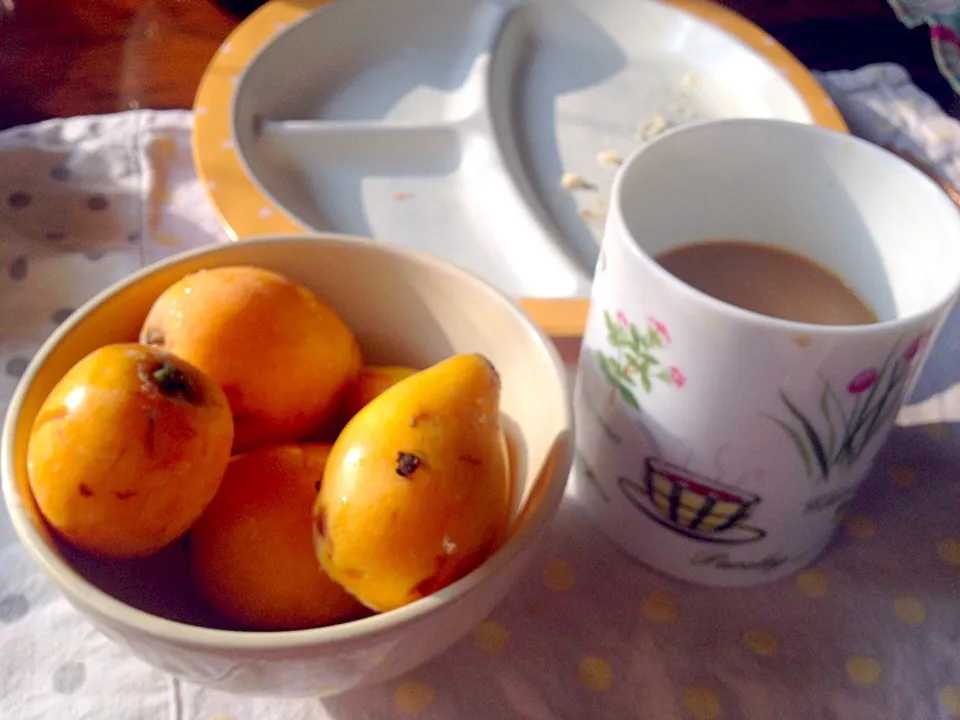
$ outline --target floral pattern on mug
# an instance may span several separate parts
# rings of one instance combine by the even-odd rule
[[[838,393],[830,381],[824,380],[819,400],[819,417],[805,413],[781,390],[780,396],[789,416],[788,420],[767,416],[785,432],[796,449],[808,477],[816,476],[819,482],[829,482],[831,471],[837,467],[849,467],[859,459],[873,438],[882,432],[895,416],[908,383],[919,366],[918,357],[930,340],[929,330],[914,338],[905,349],[898,354],[899,342],[880,366],[865,367],[840,385],[846,391]]]
[[[649,316],[645,319],[645,326],[643,331],[620,310],[613,314],[604,310],[607,340],[611,353],[606,353],[600,350],[595,353],[607,381],[633,409],[640,409],[636,391],[641,388],[646,394],[653,391],[654,381],[680,389],[688,382],[683,372],[675,366],[666,366],[655,356],[673,341],[666,325],[655,317]]]

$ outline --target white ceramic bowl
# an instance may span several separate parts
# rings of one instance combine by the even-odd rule
[[[324,697],[396,677],[444,651],[492,611],[528,563],[540,536],[561,500],[571,461],[572,421],[565,368],[551,342],[515,304],[476,277],[443,262],[398,248],[340,235],[311,238],[277,238],[242,241],[184,254],[146,269],[106,290],[77,311],[42,347],[26,371],[9,407],[2,439],[3,492],[13,526],[32,557],[66,597],[95,627],[151,665],[187,680],[235,693]],[[45,396],[72,365],[91,350],[108,343],[134,339],[153,300],[171,283],[197,269],[236,264],[258,265],[296,278],[334,306],[359,336],[368,362],[426,366],[454,353],[481,352],[497,366],[502,382],[502,409],[516,464],[517,506],[512,535],[483,566],[444,590],[400,609],[337,626],[289,632],[244,632],[211,627],[187,580],[184,543],[177,542],[150,559],[126,562],[102,561],[65,546],[52,535],[40,517],[28,488],[25,453],[32,422]]]

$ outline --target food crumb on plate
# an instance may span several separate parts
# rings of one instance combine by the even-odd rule
[[[606,211],[599,209],[584,208],[579,211],[580,218],[587,222],[594,222],[592,221],[603,222],[606,218]]]
[[[412,198],[414,194],[407,192],[399,192],[394,195],[394,200],[400,202],[408,200]]]
[[[607,167],[619,167],[623,162],[623,160],[619,153],[613,150],[603,150],[597,154],[597,162],[601,165]]]
[[[568,171],[563,173],[560,184],[562,188],[569,190],[582,189],[592,189],[594,186],[577,173]]]
[[[644,140],[648,140],[664,132],[670,125],[669,121],[661,114],[656,114],[646,121],[638,124],[637,129],[637,134],[640,139]]]

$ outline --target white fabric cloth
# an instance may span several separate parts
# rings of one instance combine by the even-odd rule
[[[570,498],[565,500],[536,564],[478,631],[438,659],[394,683],[324,701],[239,698],[177,681],[147,666],[101,636],[62,598],[27,557],[0,511],[0,717],[7,720],[377,720],[417,716],[436,720],[522,718],[527,720],[621,718],[907,720],[945,720],[960,715],[960,315],[955,313],[915,394],[841,537],[815,567],[789,580],[750,590],[711,590],[677,583],[638,566],[601,537]],[[0,409],[5,409],[20,374],[41,342],[70,311],[112,281],[173,252],[226,239],[195,178],[190,153],[190,113],[137,111],[113,116],[53,121],[0,133]],[[857,133],[886,142],[904,143],[935,162],[944,174],[960,186],[960,124],[942,114],[895,65],[820,76]]]

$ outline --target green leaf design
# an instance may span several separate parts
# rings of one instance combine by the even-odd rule
[[[868,416],[874,411],[873,401],[881,385],[881,381],[885,376],[891,360],[899,346],[899,341],[891,350],[878,370],[878,380],[864,393],[858,395],[853,413],[851,415],[849,425],[845,428],[844,441],[841,446],[841,452],[854,453],[854,438],[865,424]],[[859,406],[861,397],[865,398],[862,407]]]
[[[829,389],[826,385],[821,394],[820,403],[820,407],[828,429],[828,436],[826,446],[826,453],[828,457],[833,460],[836,447],[836,434],[829,406]]]
[[[884,428],[886,424],[891,418],[891,416],[896,416],[897,412],[897,404],[893,403],[885,409],[883,413],[876,419],[875,423],[860,449],[861,452],[869,443],[877,432]]]
[[[905,385],[907,370],[898,372],[898,364],[895,364],[892,375],[885,390],[870,416],[870,420],[865,424],[859,445],[851,441],[851,463],[857,459],[875,435],[883,426],[890,414],[894,412]]]
[[[848,425],[848,419],[842,403],[836,393],[833,389],[832,384],[825,380],[825,389],[834,404],[834,408],[838,413],[842,423],[842,428]]]
[[[816,431],[807,419],[793,404],[782,391],[780,394],[783,401],[792,415],[799,421],[806,435],[809,444],[824,479],[829,478],[830,464],[827,458],[821,441]]]
[[[819,408],[822,419],[816,418],[818,423],[823,426],[820,430],[793,404],[782,390],[780,396],[791,416],[799,425],[768,416],[764,416],[777,424],[788,436],[800,455],[809,477],[814,470],[819,470],[822,481],[828,481],[831,469],[837,466],[848,467],[857,461],[871,441],[895,416],[909,376],[911,364],[903,360],[901,352],[903,337],[899,339],[876,370],[877,379],[869,388],[851,398],[835,391],[831,382],[821,376],[823,384],[819,400]],[[845,408],[844,402],[850,403],[849,410]]]
[[[604,311],[603,315],[604,317],[607,333],[608,339],[612,338],[615,335],[617,326],[615,321],[612,317],[609,311]]]
[[[675,385],[672,375],[666,368],[652,375],[652,369],[661,366],[661,361],[650,351],[664,346],[662,338],[653,326],[648,325],[644,331],[631,322],[626,328],[617,320],[617,316],[606,310],[602,313],[607,335],[607,343],[612,352],[608,354],[598,350],[596,356],[608,383],[618,390],[627,402],[633,407],[640,409],[634,388],[640,387],[647,393],[652,392],[654,379],[668,386]]]
[[[611,384],[618,385],[619,381],[615,374],[611,369],[611,366],[616,367],[616,363],[609,358],[601,351],[597,351],[596,354],[598,362],[603,372],[607,379]]]
[[[625,387],[621,385],[619,388],[620,393],[624,400],[634,408],[638,410],[640,409],[639,404],[635,395],[630,390]]]
[[[778,418],[767,415],[763,416],[777,424],[788,436],[792,441],[805,466],[806,473],[808,477],[812,474],[812,462],[806,446],[802,439],[795,429]]]

